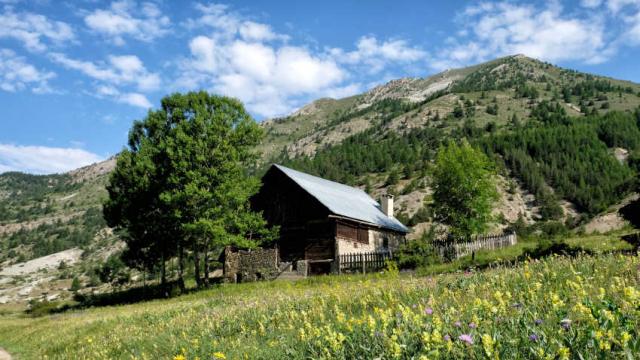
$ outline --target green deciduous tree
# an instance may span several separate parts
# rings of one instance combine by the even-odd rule
[[[228,245],[253,247],[276,236],[273,229],[268,229],[261,215],[250,210],[248,199],[259,189],[259,181],[247,175],[246,168],[256,159],[253,149],[261,139],[262,131],[246,112],[242,104],[237,100],[211,95],[205,92],[193,92],[185,94],[176,94],[163,98],[160,110],[150,112],[144,120],[135,123],[130,133],[129,148],[122,151],[108,187],[110,197],[105,206],[105,217],[110,225],[125,230],[128,248],[124,258],[146,268],[159,262],[162,267],[165,261],[174,256],[179,257],[180,275],[182,279],[183,261],[187,252],[193,257],[195,279],[199,285],[207,281],[209,251]],[[199,273],[204,263],[204,277]]]
[[[497,200],[498,194],[496,189],[494,165],[483,152],[472,147],[464,138],[459,145],[452,141],[440,148],[437,156],[433,174],[434,202],[434,211],[437,220],[450,226],[452,235],[459,238],[467,238],[474,234],[485,231],[490,220],[493,203]]]

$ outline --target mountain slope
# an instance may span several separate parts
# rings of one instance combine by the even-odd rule
[[[569,115],[581,116],[581,93],[596,92],[606,97],[588,99],[584,107],[601,112],[616,110],[631,110],[640,105],[640,85],[625,81],[586,74],[564,69],[520,55],[514,55],[463,69],[449,70],[424,79],[399,79],[377,87],[363,94],[339,100],[321,99],[284,118],[270,120],[263,123],[267,136],[261,149],[266,159],[283,151],[288,154],[314,154],[316,149],[339,142],[348,136],[363,131],[384,121],[388,129],[395,130],[428,126],[452,113],[458,100],[470,100],[476,102],[474,119],[481,126],[493,121],[500,125],[508,124],[514,114],[524,121],[529,117],[531,105],[530,93],[538,92],[537,101],[559,98]],[[389,112],[379,106],[372,106],[386,100],[390,103],[403,102],[412,106],[409,111]],[[485,112],[495,98],[499,110],[496,115]],[[598,91],[598,82],[607,82],[611,86],[604,91]],[[576,92],[564,98],[564,90]]]
[[[414,238],[431,224],[429,174],[434,154],[444,141],[465,137],[488,152],[498,162],[500,200],[496,207],[494,229],[498,230],[522,220],[528,224],[550,220],[567,221],[570,226],[587,225],[587,229],[612,228],[605,224],[610,217],[617,226],[624,226],[624,222],[614,216],[598,216],[598,227],[587,222],[596,215],[612,212],[629,191],[623,187],[634,173],[626,163],[638,154],[640,131],[631,114],[640,104],[640,84],[566,70],[534,59],[516,55],[461,69],[450,70],[425,78],[407,78],[395,80],[358,95],[342,99],[319,99],[286,117],[263,121],[266,137],[258,149],[262,154],[262,163],[276,162],[363,188],[375,197],[385,193],[395,193],[398,218],[414,228]],[[107,228],[101,216],[101,204],[106,195],[105,185],[116,160],[110,160],[60,175],[37,176],[14,173],[0,174],[0,303],[9,299],[27,300],[56,292],[63,294],[77,275],[82,285],[98,285],[96,268],[121,247],[115,235]],[[16,263],[36,260],[34,273],[3,277],[2,269],[14,271]],[[59,258],[69,259],[72,269],[56,266]],[[37,264],[46,264],[47,271],[37,271]]]

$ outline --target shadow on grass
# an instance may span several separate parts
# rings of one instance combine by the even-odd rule
[[[68,302],[44,301],[32,303],[26,313],[33,317],[65,312],[71,310],[82,309],[92,307],[101,307],[132,304],[147,301],[172,298],[178,296],[206,289],[207,288],[199,288],[181,290],[178,281],[172,281],[163,285],[159,284],[148,285],[141,287],[136,287],[104,293],[96,294],[84,294],[78,293],[74,295],[73,302]]]

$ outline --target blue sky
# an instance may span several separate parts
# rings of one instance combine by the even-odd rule
[[[392,79],[409,76],[427,76],[443,70],[482,62],[506,55],[520,53],[570,68],[640,82],[640,0],[597,0],[532,2],[502,1],[473,2],[453,1],[246,1],[221,3],[174,1],[36,1],[0,0],[0,103],[3,113],[0,123],[0,172],[14,170],[35,173],[61,172],[107,158],[123,148],[131,121],[142,118],[167,93],[201,89],[241,99],[256,120],[284,115],[319,97],[343,97],[361,92]]]

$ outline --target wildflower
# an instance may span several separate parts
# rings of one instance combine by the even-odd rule
[[[478,327],[479,326],[475,324],[477,323],[471,322],[469,324],[469,328],[474,329]]]
[[[570,351],[569,349],[565,347],[561,347],[558,351],[558,353],[557,354],[560,360],[568,360],[570,355]]]
[[[553,293],[551,295],[551,301],[554,309],[557,309],[561,307],[565,304],[563,300],[557,294]]]
[[[537,319],[533,322],[537,325],[541,325],[543,322],[543,320],[541,319]]]
[[[173,360],[186,360],[185,356],[181,354],[174,356]]]
[[[563,329],[567,331],[570,329],[571,323],[572,321],[569,319],[565,318],[560,321],[560,324]]]
[[[214,360],[215,359],[222,359],[222,360],[226,359],[226,356],[221,352],[217,352],[213,353]]]
[[[473,339],[471,335],[469,334],[463,334],[458,337],[459,340],[464,342],[468,344],[469,345],[473,345]]]
[[[443,340],[447,342],[451,341],[451,339],[450,335],[446,334],[445,336],[444,334]]]
[[[539,339],[538,335],[534,333],[529,336],[529,340],[533,342],[537,342]]]
[[[458,328],[462,326],[462,325],[460,321],[456,321],[454,324],[455,327],[459,327]]]
[[[425,310],[425,313],[428,315],[432,315],[433,313],[433,309],[431,307],[427,307]]]
[[[488,334],[483,334],[482,337],[482,342],[483,348],[487,356],[491,357],[493,353],[494,343],[493,338]]]
[[[621,334],[621,342],[623,345],[627,343],[631,338],[630,334],[626,331]]]

